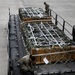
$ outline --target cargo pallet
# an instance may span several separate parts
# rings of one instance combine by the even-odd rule
[[[37,75],[51,75],[51,74],[59,74],[60,75],[64,74],[64,75],[68,73],[68,74],[74,73],[75,72],[75,68],[74,67],[75,65],[74,65],[75,62],[74,61],[75,60],[75,46],[74,46],[74,41],[71,40],[72,37],[73,37],[72,34],[65,27],[67,23],[68,26],[70,26],[72,28],[73,28],[71,25],[65,21],[63,18],[61,18],[59,15],[56,14],[53,10],[50,9],[50,14],[49,14],[51,16],[47,17],[47,20],[46,17],[44,18],[43,17],[40,17],[40,19],[34,17],[34,18],[31,18],[31,16],[27,18],[27,17],[26,18],[23,18],[21,17],[21,20],[20,17],[18,15],[10,15],[10,13],[9,13],[9,23],[8,23],[8,27],[9,27],[9,59],[11,60],[9,61],[9,75],[20,75],[20,70],[19,71],[18,62],[17,62],[20,58],[23,57],[25,54],[28,54],[30,53],[38,59],[34,62],[35,63],[34,69],[35,69],[35,74],[37,74]],[[44,40],[44,42],[41,41],[41,44],[40,43],[38,44],[38,42],[36,38],[34,35],[38,36],[37,35],[42,35],[44,38],[41,39],[40,37],[40,40]],[[45,62],[43,61],[44,58],[48,59],[49,62],[51,62],[49,64],[45,65]],[[40,31],[36,31],[37,32],[37,35],[35,34],[35,32],[33,32],[35,29]],[[66,30],[67,34],[69,34],[69,37],[65,35],[65,33],[64,33]],[[28,33],[30,31],[30,33],[32,34],[32,36],[30,36],[30,38],[28,37],[30,34]],[[59,26],[61,28],[60,26],[62,26],[62,29],[60,29],[57,26]],[[31,8],[26,8],[28,10],[29,9],[29,11],[32,11],[30,10]],[[63,24],[61,24],[61,19]],[[35,40],[31,42],[31,38],[32,40]],[[58,39],[55,38],[55,35]],[[39,32],[43,34],[39,34]],[[51,39],[48,38],[50,36]],[[29,28],[31,29],[28,31]],[[31,12],[33,16],[33,13]],[[24,31],[24,28],[25,28],[25,31]],[[43,43],[46,43],[43,45]],[[57,30],[58,32],[55,31]],[[34,10],[34,8],[32,8]],[[62,32],[62,34],[60,32]],[[65,36],[63,37],[63,35]],[[49,41],[51,41],[50,43]],[[27,44],[29,44],[29,46]],[[68,45],[67,47],[66,45]],[[40,14],[41,14],[41,11]],[[54,24],[53,21],[54,21]],[[47,32],[47,33],[44,33]],[[27,13],[28,14],[28,12]],[[49,28],[51,28],[49,29]],[[43,30],[43,29],[45,29]],[[49,30],[51,30],[49,31]],[[27,39],[27,38],[29,38]],[[35,8],[36,9],[36,8]],[[26,11],[26,10],[25,10]],[[44,12],[43,12],[44,13]],[[20,14],[21,15],[21,14]],[[55,15],[54,14],[55,14]],[[47,16],[47,15],[46,15]],[[59,18],[60,18],[60,19]],[[60,24],[60,25],[59,24]],[[50,32],[51,31],[51,32]],[[54,34],[54,35],[53,34]],[[38,37],[39,38],[39,37]],[[69,38],[70,37],[70,38]],[[63,39],[63,40],[62,40]],[[33,45],[32,45],[33,44]],[[50,61],[49,60],[50,60]],[[72,67],[73,66],[73,67]]]

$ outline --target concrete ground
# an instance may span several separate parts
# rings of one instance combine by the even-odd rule
[[[18,8],[21,7],[28,7],[26,6],[30,7],[28,6],[35,7],[40,7],[44,9],[44,4],[43,3],[44,1],[48,3],[49,4],[51,9],[52,9],[61,16],[72,25],[75,25],[75,0],[0,0],[0,33],[1,31],[0,36],[0,75],[7,75],[7,72],[8,60],[7,45],[8,42],[7,37],[8,35],[7,30],[8,26],[6,25],[8,25],[9,13],[8,8],[10,8],[11,15],[12,14],[17,14],[18,12]]]

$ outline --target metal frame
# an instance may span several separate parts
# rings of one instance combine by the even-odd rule
[[[27,38],[27,39],[29,39],[29,41],[32,39],[34,40],[33,42],[34,42],[34,46],[38,46],[39,45],[40,46],[39,43],[38,43],[37,38],[39,39],[40,38],[43,39],[43,41],[47,41],[48,42],[48,45],[47,46],[50,46],[50,45],[57,45],[62,48],[62,46],[65,46],[66,44],[62,37],[60,37],[60,35],[54,30],[53,26],[50,26],[50,24],[48,22],[43,23],[43,22],[39,22],[39,24],[38,23],[33,23],[32,25],[31,23],[27,23],[27,25],[24,25],[23,29],[22,30]],[[39,33],[37,32],[35,33],[36,28],[37,30],[39,30]],[[39,36],[36,37],[35,34],[39,34]],[[43,38],[40,37],[40,36],[43,36]],[[56,36],[55,38],[54,36]],[[24,28],[26,28],[24,29]],[[25,29],[27,29],[25,30]],[[53,31],[51,32],[51,31]],[[29,37],[29,36],[31,36]],[[57,37],[57,39],[56,38]],[[56,42],[54,43],[54,42]],[[29,29],[29,30],[28,30]],[[25,31],[25,32],[24,31]],[[29,36],[28,36],[29,35]],[[66,36],[66,35],[65,35]],[[48,36],[49,36],[49,37]],[[43,38],[44,38],[44,39]],[[41,42],[41,41],[40,41]],[[53,44],[52,44],[53,43]]]
[[[66,21],[64,19],[51,9],[50,10],[50,14],[49,12],[50,16],[52,16],[53,20],[54,18],[55,23],[53,24],[58,25],[59,23],[62,27],[62,31],[65,32],[66,31],[70,36],[71,37],[67,36],[71,39],[72,39],[72,32],[71,32],[65,27],[66,25],[67,24],[72,30],[73,26]],[[63,22],[62,24],[58,19],[59,16]],[[54,14],[55,15],[52,14],[53,12]]]

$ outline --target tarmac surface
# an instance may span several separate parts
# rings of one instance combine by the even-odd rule
[[[25,7],[40,7],[44,9],[44,4],[43,3],[44,1],[48,3],[49,4],[51,9],[52,9],[58,14],[62,17],[69,23],[72,25],[75,25],[75,0],[0,0],[0,33],[1,31],[0,36],[0,75],[7,75],[8,69],[8,52],[7,48],[8,40],[8,26],[9,14],[9,10],[8,10],[10,7],[10,13],[13,14],[18,14],[18,8]],[[69,27],[68,30],[70,30]]]

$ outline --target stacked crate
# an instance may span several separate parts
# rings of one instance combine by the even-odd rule
[[[47,16],[47,15],[41,8],[37,8],[30,7],[26,8],[19,8],[19,14],[20,18],[22,21],[29,22],[34,21],[32,22],[37,21],[41,21],[39,20],[44,21],[51,21],[51,16]]]
[[[36,59],[34,63],[37,64],[41,64],[45,63],[44,60],[45,57],[50,63],[54,62],[58,62],[65,61],[65,62],[69,60],[75,60],[75,47],[72,46],[69,38],[64,34],[65,33],[61,31],[63,30],[60,30],[57,26],[52,23],[51,16],[47,16],[42,9],[38,8],[34,8],[28,7],[30,8],[23,8],[25,9],[21,8],[19,10],[19,14],[22,21],[23,21],[20,26],[21,32],[23,36],[24,40],[24,41],[26,44],[27,49],[29,53],[33,55]],[[49,21],[47,20],[48,18],[49,20]]]

